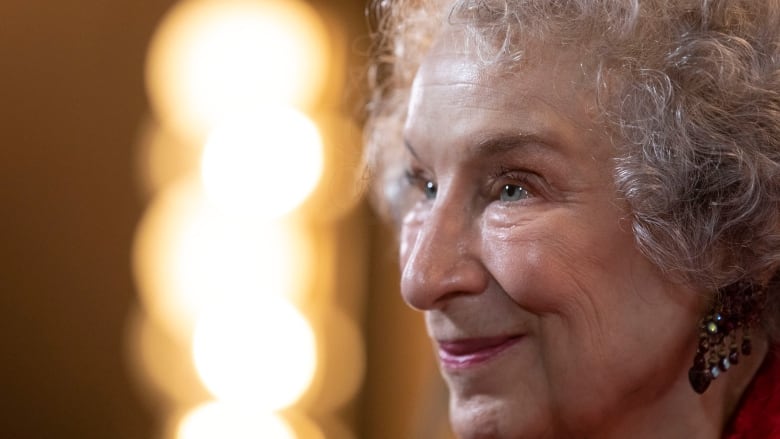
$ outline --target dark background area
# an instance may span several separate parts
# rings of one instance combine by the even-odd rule
[[[134,230],[143,208],[133,168],[135,142],[140,123],[147,109],[143,84],[143,68],[147,43],[159,19],[173,2],[169,0],[119,1],[5,0],[0,5],[0,199],[2,203],[0,261],[0,437],[9,438],[147,438],[156,422],[130,377],[122,338],[128,310],[135,298],[128,257]]]

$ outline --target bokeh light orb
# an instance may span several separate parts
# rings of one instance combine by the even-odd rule
[[[201,401],[208,398],[209,394],[200,381],[189,356],[189,345],[171,336],[166,327],[139,308],[134,308],[126,322],[125,344],[128,354],[130,372],[144,391],[144,395],[149,398],[149,402],[152,407],[175,407],[191,405],[193,401]]]
[[[182,417],[177,426],[175,435],[175,439],[217,439],[221,438],[232,439],[299,439],[294,430],[281,418],[272,414],[260,413],[245,407],[219,401],[213,401],[197,407]]]
[[[198,168],[201,156],[200,151],[182,142],[174,135],[153,118],[148,118],[143,123],[138,134],[136,160],[136,170],[139,186],[144,196],[150,199],[160,190],[177,182]]]
[[[285,103],[304,109],[310,108],[319,100],[326,79],[330,45],[328,33],[317,12],[301,0],[185,0],[179,2],[164,18],[150,44],[146,73],[149,97],[157,116],[184,138],[198,142],[219,121],[258,105]]]
[[[311,417],[307,416],[298,410],[286,410],[284,413],[284,419],[295,432],[299,439],[329,439],[325,435],[320,426]]]
[[[137,229],[133,254],[133,266],[142,303],[154,318],[168,326],[172,333],[188,341],[197,318],[205,310],[217,307],[221,304],[255,300],[268,295],[280,295],[296,301],[307,292],[313,273],[313,252],[308,234],[293,223],[270,222],[262,223],[239,217],[229,216],[208,202],[202,186],[194,179],[170,187],[160,193],[146,211]]]
[[[323,172],[323,143],[317,127],[307,116],[292,108],[278,107],[243,115],[219,124],[209,136],[204,150],[201,167],[202,178],[210,199],[228,211],[266,218],[279,217],[298,207],[315,188]]]
[[[317,348],[312,328],[304,316],[288,301],[278,298],[268,297],[249,303],[237,303],[210,310],[202,315],[196,326],[193,338],[193,357],[196,368],[205,386],[216,398],[268,410],[278,410],[289,406],[298,400],[310,385],[317,367]]]

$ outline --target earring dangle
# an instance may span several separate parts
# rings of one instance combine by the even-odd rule
[[[699,342],[693,365],[689,371],[689,380],[693,390],[700,394],[704,393],[712,381],[731,367],[739,363],[740,357],[750,355],[752,348],[750,330],[759,324],[762,306],[764,302],[764,287],[745,281],[739,281],[722,289],[716,302],[709,314],[699,323]]]

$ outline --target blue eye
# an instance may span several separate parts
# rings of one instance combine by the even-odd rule
[[[430,200],[435,199],[437,192],[437,186],[434,182],[430,181],[425,181],[423,189],[423,192],[426,198],[426,199]]]
[[[508,184],[503,186],[500,193],[499,197],[501,201],[511,202],[512,201],[517,201],[531,197],[528,191],[522,187],[517,185],[512,184]]]
[[[438,187],[436,183],[424,176],[419,171],[409,170],[405,172],[406,179],[409,185],[422,193],[426,200],[433,200],[436,196]]]

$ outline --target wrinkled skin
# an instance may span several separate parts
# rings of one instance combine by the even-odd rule
[[[403,220],[401,239],[402,295],[409,305],[424,312],[430,338],[442,357],[441,370],[451,392],[451,420],[456,433],[464,439],[658,437],[717,438],[726,415],[723,393],[717,389],[702,398],[691,390],[686,377],[696,345],[696,325],[706,306],[700,292],[669,282],[636,248],[627,208],[617,195],[613,182],[614,146],[605,129],[594,121],[595,100],[586,90],[576,54],[545,55],[540,62],[530,62],[513,73],[487,68],[453,44],[439,43],[425,59],[413,86],[405,132],[409,180],[417,196]],[[457,355],[474,340],[505,340],[501,347],[469,357]]]

